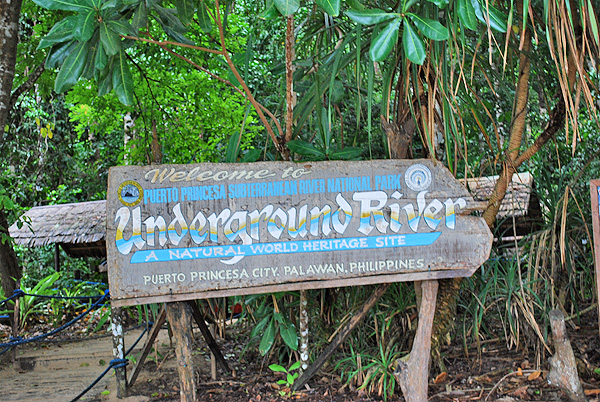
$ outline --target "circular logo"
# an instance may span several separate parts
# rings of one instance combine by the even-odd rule
[[[407,169],[405,173],[405,182],[407,186],[411,189],[415,191],[422,191],[426,189],[431,185],[432,179],[431,173],[429,169],[425,166],[421,164],[414,164]]]
[[[117,191],[119,200],[126,206],[131,207],[137,205],[142,200],[143,194],[143,190],[141,186],[137,182],[130,180],[121,183]]]

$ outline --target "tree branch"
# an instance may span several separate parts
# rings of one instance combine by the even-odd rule
[[[21,95],[25,92],[29,91],[37,81],[45,70],[44,62],[40,63],[28,76],[26,81],[21,84],[11,95],[8,107],[9,111],[11,109]]]

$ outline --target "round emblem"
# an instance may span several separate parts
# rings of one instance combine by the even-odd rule
[[[143,194],[143,190],[141,186],[137,182],[130,180],[121,183],[118,189],[118,197],[121,202],[126,206],[132,207],[138,204],[142,200]]]
[[[408,187],[414,191],[422,191],[426,189],[431,185],[432,179],[431,173],[428,167],[424,165],[420,164],[414,164],[407,169],[405,173],[405,182]]]

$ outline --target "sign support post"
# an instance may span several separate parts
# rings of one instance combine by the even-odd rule
[[[166,313],[167,319],[170,323],[175,341],[175,349],[177,361],[177,369],[179,374],[180,384],[180,397],[181,402],[196,402],[196,391],[195,370],[192,357],[193,342],[191,331],[191,316],[189,306],[184,302],[174,302],[170,303],[166,303]]]
[[[595,260],[596,293],[597,299],[599,332],[600,330],[600,180],[590,180],[591,204],[592,219],[593,231],[593,249]]]

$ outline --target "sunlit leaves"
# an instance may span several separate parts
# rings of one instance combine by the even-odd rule
[[[390,13],[377,9],[370,9],[368,10],[350,10],[346,11],[346,15],[355,22],[366,25],[370,25],[375,24],[393,19],[397,17],[397,14]]]
[[[433,20],[420,16],[411,13],[409,15],[411,19],[415,25],[424,35],[430,39],[439,41],[443,40],[447,40],[449,36],[448,30],[442,24],[437,21]]]
[[[279,11],[279,12],[285,16],[291,15],[292,14],[297,11],[300,5],[299,0],[273,0],[275,5]]]
[[[390,53],[396,44],[398,37],[398,33],[402,18],[396,18],[382,28],[372,40],[369,52],[370,57],[374,61],[383,61]]]
[[[407,19],[404,20],[403,47],[407,58],[414,63],[419,64],[423,64],[426,57],[425,47],[423,42],[415,30],[411,25]]]
[[[339,0],[315,0],[318,6],[322,8],[325,12],[332,16],[338,16],[339,14],[341,1]]]
[[[76,84],[83,71],[87,61],[88,49],[85,43],[78,43],[70,53],[65,60],[56,78],[55,85],[55,91],[59,93],[66,91]]]

